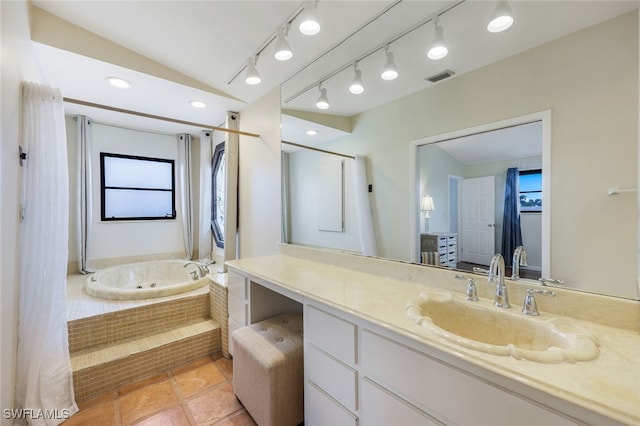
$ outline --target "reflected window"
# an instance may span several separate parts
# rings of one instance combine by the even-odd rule
[[[521,212],[542,212],[542,169],[536,169],[534,170],[519,171],[519,188],[520,208]]]
[[[212,159],[212,217],[211,224],[212,230],[217,247],[224,248],[224,239],[225,219],[224,215],[225,205],[226,174],[224,141],[216,146]]]
[[[101,221],[136,220],[176,219],[175,202],[175,170],[174,160],[133,156],[109,153],[100,153],[101,177]]]

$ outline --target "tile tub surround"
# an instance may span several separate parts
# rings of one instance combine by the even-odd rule
[[[128,382],[164,371],[208,354],[225,352],[227,344],[222,348],[220,334],[227,334],[226,294],[220,294],[227,288],[214,283],[211,278],[221,282],[227,282],[216,275],[209,275],[210,284],[200,289],[178,295],[147,300],[129,301],[103,300],[86,295],[82,290],[82,283],[86,276],[68,276],[68,314],[69,346],[72,358],[76,396],[77,400],[84,400]]]
[[[418,295],[425,287],[440,288],[463,293],[467,284],[454,278],[455,272],[320,250],[282,245],[279,255],[243,259],[227,262],[229,269],[249,276],[253,281],[267,285],[271,283],[306,300],[314,300],[354,315],[418,342],[442,355],[443,361],[535,400],[579,418],[588,411],[627,424],[640,424],[640,335],[639,331],[640,303],[632,301],[558,289],[555,298],[537,297],[541,320],[550,313],[566,316],[596,334],[600,342],[600,356],[589,362],[546,364],[483,353],[461,347],[427,332],[409,318],[404,311],[407,302]],[[520,309],[526,285],[508,281],[512,310]],[[480,298],[492,300],[495,286],[477,279]]]
[[[79,319],[123,310],[153,304],[170,300],[176,300],[190,297],[196,295],[205,295],[209,293],[209,289],[206,285],[200,288],[180,294],[153,299],[133,300],[125,300],[121,301],[101,299],[90,296],[85,293],[83,289],[84,280],[87,279],[87,275],[76,274],[67,276],[67,320],[71,321]]]
[[[222,355],[226,358],[230,358],[229,348],[228,339],[229,341],[228,330],[228,298],[227,273],[218,273],[214,274],[209,274],[208,277],[210,281],[209,286],[210,309],[211,317],[217,321],[220,325]]]

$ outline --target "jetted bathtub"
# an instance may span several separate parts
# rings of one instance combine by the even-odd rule
[[[198,276],[198,266],[192,264],[185,267],[187,261],[179,260],[162,260],[127,264],[108,268],[100,270],[88,276],[84,284],[84,289],[87,294],[98,298],[116,300],[133,300],[153,298],[173,295],[189,291],[203,286],[208,283],[208,278]]]

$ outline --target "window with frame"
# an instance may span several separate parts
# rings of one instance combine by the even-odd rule
[[[145,220],[176,219],[175,203],[175,160],[144,157],[100,152],[101,178],[101,221]]]
[[[212,209],[211,226],[216,246],[220,248],[224,248],[224,241],[225,219],[224,212],[225,208],[226,176],[224,141],[216,146],[212,159]]]
[[[542,169],[535,169],[533,170],[519,171],[519,188],[520,210],[522,212],[542,212]]]

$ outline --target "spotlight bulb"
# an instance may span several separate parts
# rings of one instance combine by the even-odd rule
[[[381,74],[381,78],[385,80],[393,80],[398,77],[398,74],[396,66],[394,62],[393,56],[392,52],[387,51],[386,54],[387,59],[385,65]]]
[[[433,60],[438,60],[444,58],[448,53],[448,49],[445,42],[443,34],[443,28],[439,26],[436,21],[436,35],[433,43],[430,49],[427,54],[428,57]]]
[[[255,61],[253,58],[249,58],[247,62],[246,73],[246,77],[245,82],[250,85],[256,85],[261,83],[261,78],[255,66]]]
[[[360,70],[356,69],[355,72],[355,76],[349,88],[349,91],[354,94],[360,94],[364,92],[364,86],[362,81],[361,72]]]
[[[321,94],[316,103],[316,107],[319,109],[324,110],[329,108],[329,103],[325,88],[321,88],[323,89],[320,89]]]
[[[275,59],[281,61],[285,61],[290,59],[293,57],[293,53],[289,44],[286,39],[284,29],[281,27],[279,27],[276,32],[275,52],[274,55]]]
[[[504,31],[511,27],[514,21],[510,7],[506,1],[499,1],[497,5],[491,20],[487,26],[487,30],[490,32],[495,33]]]
[[[305,4],[304,9],[302,13],[301,21],[299,25],[299,29],[302,34],[307,35],[314,35],[320,32],[320,26],[318,16],[314,2],[315,1],[306,1]]]

